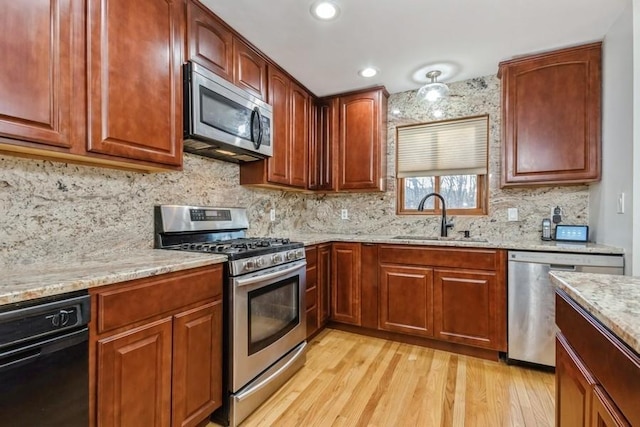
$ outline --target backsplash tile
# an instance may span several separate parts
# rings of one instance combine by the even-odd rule
[[[439,109],[444,119],[490,113],[490,186],[489,216],[456,216],[454,232],[470,229],[471,235],[494,239],[538,239],[541,219],[549,216],[551,207],[558,204],[564,208],[564,223],[588,224],[588,186],[500,190],[500,82],[494,75],[450,84],[451,97],[431,104],[416,98],[416,91],[392,94],[389,99],[388,164],[388,192],[371,194],[307,195],[298,193],[246,188],[239,185],[239,169],[237,165],[187,154],[184,158],[184,171],[148,174],[0,156],[0,267],[43,260],[63,260],[80,252],[103,254],[153,247],[153,205],[158,204],[185,204],[247,207],[250,221],[249,235],[282,235],[294,232],[405,234],[438,234],[439,217],[396,216],[395,211],[395,129],[397,125],[436,120],[433,113]],[[506,222],[508,207],[518,207],[520,222]],[[344,208],[349,209],[349,220],[341,220],[339,211]],[[276,221],[270,223],[268,214],[271,208],[276,208]]]
[[[538,240],[540,236],[541,221],[543,217],[549,217],[551,206],[560,205],[564,212],[563,223],[588,224],[588,186],[547,187],[520,189],[500,189],[501,147],[500,80],[493,75],[450,84],[450,97],[432,103],[419,99],[416,90],[393,94],[388,99],[388,149],[387,182],[391,184],[385,193],[369,194],[309,196],[306,200],[306,208],[303,213],[305,229],[310,232],[438,235],[440,217],[421,217],[396,215],[395,164],[395,146],[396,126],[433,121],[489,114],[489,214],[485,216],[456,216],[454,232],[470,229],[472,236],[480,236],[490,239],[517,239]],[[512,207],[518,208],[520,221],[507,222],[507,209]],[[349,209],[349,220],[340,220],[340,209]]]

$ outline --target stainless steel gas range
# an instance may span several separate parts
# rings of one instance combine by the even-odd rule
[[[217,422],[233,426],[239,424],[297,371],[306,361],[306,321],[304,299],[306,288],[306,266],[305,251],[302,243],[292,242],[285,238],[246,238],[246,231],[249,225],[246,210],[242,208],[227,208],[163,205],[154,207],[155,248],[223,254],[229,258],[225,266],[223,355],[223,406],[212,418]]]

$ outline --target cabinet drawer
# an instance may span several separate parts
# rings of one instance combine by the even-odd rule
[[[117,284],[98,290],[95,296],[97,300],[97,322],[98,334],[164,314],[195,303],[222,295],[222,265],[178,272],[155,277],[137,280],[126,284]]]
[[[499,268],[499,251],[492,249],[472,249],[436,247],[422,247],[394,245],[381,245],[379,249],[379,259],[381,264],[387,263],[393,264],[461,268],[480,270],[495,270]]]

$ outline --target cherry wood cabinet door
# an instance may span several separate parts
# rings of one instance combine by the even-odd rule
[[[433,268],[383,264],[380,267],[380,308],[379,329],[429,337],[433,336]]]
[[[360,257],[361,247],[359,243],[333,243],[331,256],[332,260],[331,283],[331,300],[332,304],[331,315],[332,320],[338,322],[351,324],[359,326],[361,323],[361,308]]]
[[[613,401],[609,398],[604,389],[600,386],[596,385],[593,389],[591,396],[592,396],[591,418],[590,425],[592,427],[630,427],[631,425],[620,412]]]
[[[197,1],[191,0],[187,2],[187,59],[198,63],[215,73],[230,81],[233,81],[233,36],[231,31],[207,9]]]
[[[503,187],[509,186],[592,182],[600,179],[601,131],[601,42],[513,60],[501,63],[503,127],[503,166],[502,183]]]
[[[575,353],[563,336],[559,334],[556,340],[556,368],[555,372],[556,390],[556,426],[563,427],[587,426],[591,409],[591,391],[596,381]]]
[[[88,26],[89,36],[88,62],[89,82],[88,104],[90,121],[88,140],[88,151],[132,159],[172,165],[182,165],[182,85],[181,72],[184,24],[184,2],[177,0],[88,0]]]
[[[318,300],[318,313],[320,326],[324,326],[328,321],[330,317],[331,305],[330,293],[331,275],[331,244],[318,245],[317,272]]]
[[[434,329],[435,337],[443,340],[501,351],[506,351],[506,295],[504,283],[499,280],[495,272],[480,271],[436,269],[434,273]]]
[[[269,182],[287,185],[290,183],[290,133],[291,129],[290,124],[290,79],[284,74],[273,67],[269,67],[269,102],[273,108],[273,119],[272,134],[273,154],[268,160],[268,176],[267,178]]]
[[[267,92],[267,63],[265,59],[253,49],[234,36],[233,41],[233,46],[234,82],[237,86],[241,87],[260,99],[265,100]]]
[[[84,55],[83,12],[84,2],[80,0],[26,0],[0,2],[0,89],[0,137],[21,140],[67,148],[77,143],[84,147],[83,135],[76,134],[84,128],[84,108],[83,73]]]
[[[382,159],[386,144],[386,121],[382,118],[386,117],[386,92],[382,89],[377,89],[339,97],[339,169],[337,190],[367,190],[382,191],[381,179],[384,175],[383,170]]]
[[[306,260],[307,264],[306,269],[306,309],[307,331],[307,337],[313,335],[319,328],[318,303],[319,305],[318,293],[318,251],[316,246],[306,248]]]
[[[338,105],[338,97],[319,100],[315,104],[315,135],[311,140],[309,152],[309,183],[308,188],[312,190],[334,190],[334,161],[335,157],[334,152],[337,145],[334,141],[337,135],[338,117],[339,108]]]
[[[310,97],[307,91],[293,82],[291,82],[291,111],[290,122],[291,126],[290,155],[290,185],[303,189],[307,187],[307,176],[308,150],[310,135]]]
[[[97,341],[98,374],[97,381],[97,409],[98,425],[104,427],[135,427],[140,426],[169,427],[171,423],[171,378],[172,338],[172,318],[168,317],[141,327]]]
[[[190,427],[197,426],[222,404],[222,301],[219,300],[176,315],[174,319],[173,374],[172,411],[173,427]]]

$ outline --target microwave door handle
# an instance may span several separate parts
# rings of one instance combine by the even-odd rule
[[[250,128],[251,132],[251,140],[255,148],[257,149],[261,146],[262,132],[262,124],[261,115],[257,106],[252,110]],[[256,122],[256,118],[257,119],[258,129],[257,139],[254,133],[254,125]]]
[[[258,108],[256,106],[255,110],[257,114],[258,124],[258,129],[259,131],[257,143],[255,146],[256,149],[259,149],[261,145],[263,136],[263,131],[262,116]]]

